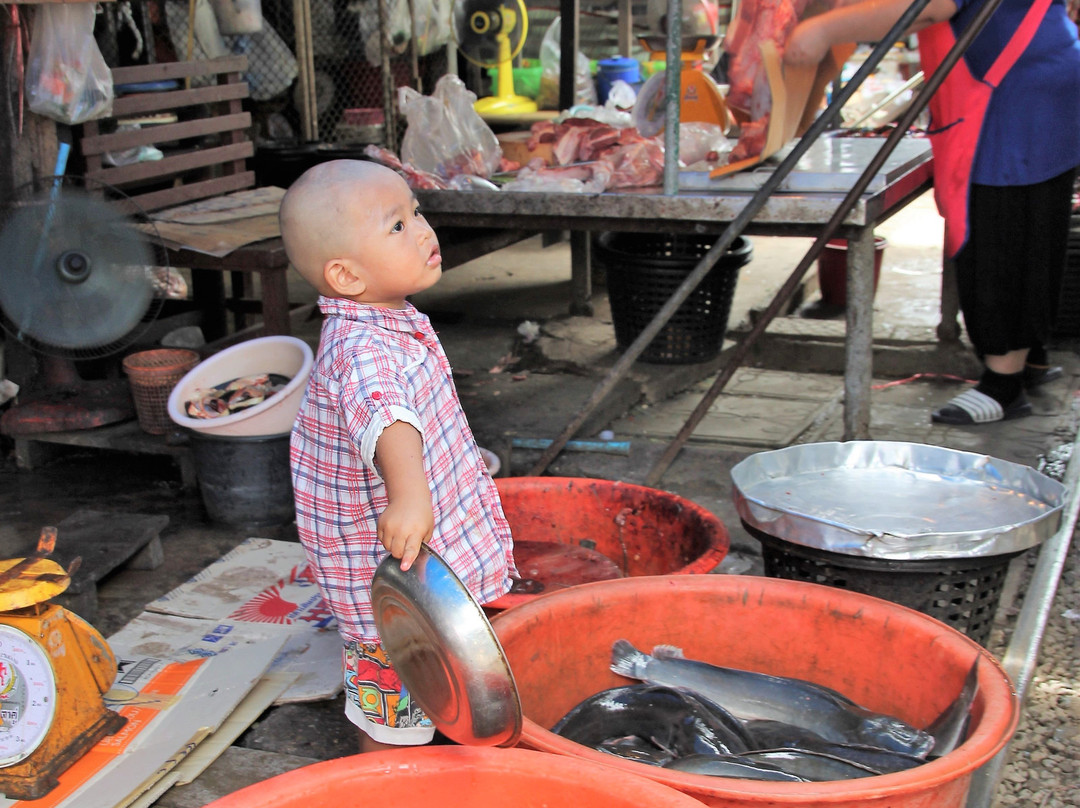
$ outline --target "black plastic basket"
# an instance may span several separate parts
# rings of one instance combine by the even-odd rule
[[[605,270],[617,345],[624,349],[634,342],[717,240],[715,235],[632,232],[603,232],[594,242],[595,259]],[[751,260],[752,243],[740,235],[639,357],[641,361],[659,364],[689,364],[711,360],[719,354],[726,331],[739,269]]]
[[[847,555],[796,544],[767,534],[742,522],[749,533],[761,542],[766,577],[816,583],[866,594],[909,607],[942,621],[984,646],[989,639],[1009,564],[1020,552],[980,557],[925,560],[890,560]]]
[[[1080,337],[1080,217],[1073,216],[1072,225],[1068,238],[1066,260],[1054,326],[1052,330],[1053,337]]]

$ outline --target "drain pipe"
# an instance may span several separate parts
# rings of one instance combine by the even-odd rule
[[[727,363],[673,440],[646,477],[644,485],[655,486],[748,353],[750,349],[794,292],[808,268],[818,257],[828,240],[868,186],[872,179],[953,68],[999,6],[1002,0],[987,0],[976,15],[958,37],[937,68],[899,119],[896,127],[872,158],[862,174],[841,202],[821,233],[746,335],[735,347]],[[870,334],[868,330],[862,336],[866,349],[870,348]],[[868,381],[870,370],[868,364],[864,369]],[[849,332],[848,339],[852,341],[853,335]]]
[[[839,115],[842,107],[879,63],[895,42],[915,21],[930,0],[914,0],[886,35],[877,44],[855,74],[833,98],[826,110],[819,115],[782,161],[734,218],[716,242],[687,276],[650,322],[623,353],[596,388],[590,398],[528,472],[529,476],[540,476],[599,405],[629,371],[633,364],[672,317],[679,307],[700,284],[713,266],[761,209],[817,138]],[[1001,0],[988,0],[988,4],[995,8]]]
[[[1080,434],[1074,440],[1063,483],[1067,492],[1060,529],[1040,547],[1038,560],[1009,644],[1002,660],[1002,666],[1012,680],[1022,709],[1037,662],[1039,651],[1080,510]],[[1009,750],[1007,746],[973,774],[966,804],[967,808],[988,808],[993,800]]]

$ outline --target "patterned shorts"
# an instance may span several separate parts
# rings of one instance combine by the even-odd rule
[[[381,743],[401,745],[422,745],[430,742],[434,736],[434,727],[431,721],[413,700],[390,664],[387,655],[379,644],[348,642],[343,649],[344,681],[346,696],[346,716],[374,740]]]

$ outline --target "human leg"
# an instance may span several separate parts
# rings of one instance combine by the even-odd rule
[[[1049,335],[1065,260],[1074,170],[1032,186],[999,187],[972,185],[970,200],[970,238],[956,258],[958,292],[966,330],[985,368],[974,390],[965,391],[931,416],[935,422],[954,424],[986,423],[1029,415],[1032,409],[1024,393],[1025,387],[1048,381],[1054,369],[1042,367],[1026,368],[1029,351],[1042,351]]]
[[[347,643],[343,651],[346,704],[346,717],[360,728],[360,752],[377,751],[396,747],[427,744],[433,739],[435,730],[431,721],[413,700],[389,662],[384,650],[378,644]]]

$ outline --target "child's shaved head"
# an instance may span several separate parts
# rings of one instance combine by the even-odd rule
[[[368,220],[375,213],[365,208],[363,187],[388,181],[401,182],[400,177],[391,169],[373,162],[354,160],[336,160],[319,164],[308,170],[290,186],[280,205],[280,227],[285,248],[290,261],[306,280],[323,295],[330,292],[323,276],[323,269],[329,259],[351,254],[357,228],[366,228],[374,224]]]

